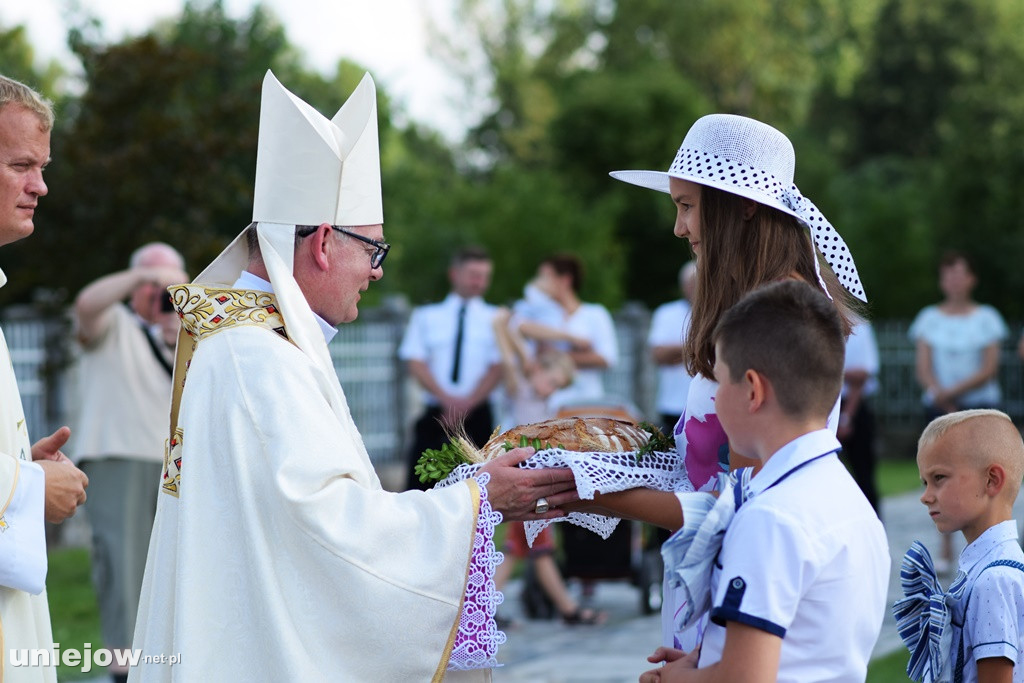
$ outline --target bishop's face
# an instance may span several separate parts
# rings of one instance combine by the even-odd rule
[[[369,283],[380,279],[383,275],[383,267],[371,268],[371,257],[374,251],[374,247],[336,230],[332,230],[330,239],[335,240],[337,258],[332,265],[332,291],[333,295],[325,306],[325,312],[320,314],[333,325],[355,320],[358,315],[358,305],[362,292],[368,290]],[[346,227],[346,229],[376,241],[383,241],[383,225]]]

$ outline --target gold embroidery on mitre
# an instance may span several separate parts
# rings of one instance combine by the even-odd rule
[[[161,483],[161,491],[175,497],[179,497],[181,478],[182,447],[183,430],[179,427],[175,429],[174,437],[165,442],[164,461]]]

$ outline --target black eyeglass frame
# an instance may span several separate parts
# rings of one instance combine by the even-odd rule
[[[371,268],[375,269],[380,268],[390,249],[390,244],[376,240],[367,237],[339,226],[332,226],[332,228],[344,234],[374,247],[375,249],[371,256]]]

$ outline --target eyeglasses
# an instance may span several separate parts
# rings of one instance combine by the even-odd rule
[[[369,245],[373,246],[374,250],[371,255],[371,268],[374,269],[380,268],[390,249],[390,245],[384,242],[372,239],[338,226],[332,226],[332,228],[342,233]]]

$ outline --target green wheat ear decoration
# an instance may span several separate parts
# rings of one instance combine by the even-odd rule
[[[469,440],[462,429],[450,435],[449,442],[445,443],[440,450],[430,449],[425,450],[418,460],[413,472],[422,483],[438,482],[444,479],[457,467],[462,464],[482,463],[483,459],[481,453]]]
[[[651,434],[650,438],[646,444],[636,452],[637,463],[646,455],[656,452],[663,452],[668,451],[674,448],[675,444],[673,439],[667,436],[656,426],[649,422],[644,421],[637,425],[640,429]]]

